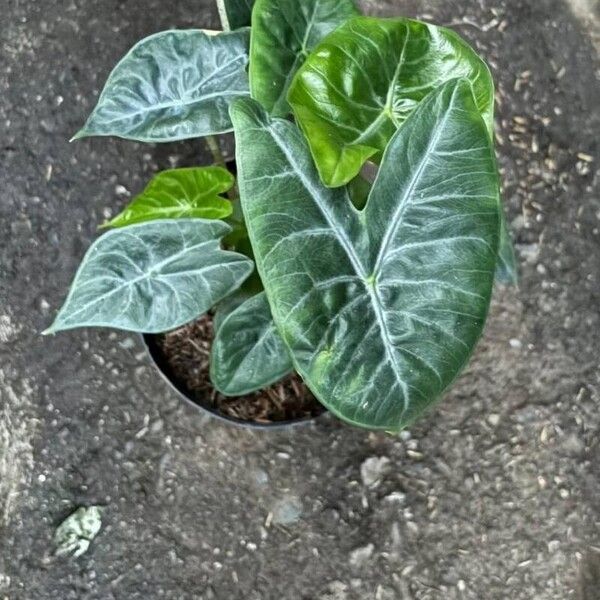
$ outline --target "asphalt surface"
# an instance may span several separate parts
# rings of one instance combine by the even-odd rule
[[[207,0],[103,0],[0,0],[0,597],[4,600],[133,599],[356,600],[360,599],[597,600],[600,596],[599,338],[600,316],[600,184],[598,179],[600,106],[597,3],[580,0],[497,0],[363,1],[371,14],[418,16],[455,27],[487,57],[498,83],[498,150],[505,188],[504,194],[521,264],[521,287],[497,291],[487,330],[470,367],[439,406],[399,438],[352,429],[330,418],[291,432],[270,433],[242,430],[206,419],[172,395],[150,365],[136,336],[102,330],[77,331],[47,339],[39,336],[62,301],[70,281],[100,222],[115,212],[159,169],[208,162],[201,142],[150,146],[109,139],[67,142],[86,118],[112,66],[140,37],[171,27],[217,27],[216,12]],[[87,553],[78,559],[54,556],[53,535],[57,525],[78,506],[104,505],[102,529]]]

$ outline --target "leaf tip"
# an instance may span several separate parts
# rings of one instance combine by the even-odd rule
[[[46,337],[55,335],[60,332],[69,328],[64,326],[64,322],[61,317],[62,317],[62,309],[61,309],[50,326],[43,330],[40,335]]]
[[[69,141],[69,143],[71,143],[80,139],[82,139],[90,136],[85,129],[84,127],[83,129],[79,130],[74,136],[73,135]]]
[[[519,288],[519,278],[518,274],[514,273],[503,273],[496,271],[496,283],[504,287],[508,287]]]
[[[250,97],[241,97],[234,100],[231,104],[229,110],[230,116],[235,125],[236,121],[240,122],[244,117],[254,122],[265,122],[269,120],[266,112],[262,105],[254,99]]]

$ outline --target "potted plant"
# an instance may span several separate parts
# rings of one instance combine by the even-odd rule
[[[153,143],[205,137],[215,159],[215,165],[162,172],[121,213],[104,225],[108,229],[87,252],[64,304],[47,334],[78,327],[110,327],[144,333],[158,364],[189,397],[190,387],[203,392],[196,400],[210,410],[240,421],[300,420],[318,413],[321,405],[345,421],[368,428],[398,431],[409,425],[440,396],[465,366],[484,328],[494,281],[515,282],[514,255],[503,217],[493,142],[494,85],[487,65],[456,33],[445,28],[403,18],[384,19],[361,16],[351,0],[255,0],[250,20],[251,3],[240,0],[219,1],[224,32],[165,31],[139,42],[114,69],[90,118],[75,138],[106,135]],[[235,131],[236,163],[228,171],[216,135]],[[274,418],[259,405],[270,402],[280,412]],[[222,407],[236,407],[233,416]]]

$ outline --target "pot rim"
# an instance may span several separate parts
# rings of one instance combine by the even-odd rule
[[[317,415],[296,420],[280,421],[269,423],[262,423],[251,421],[247,421],[228,416],[223,414],[215,408],[201,404],[191,396],[186,388],[173,376],[162,351],[157,343],[157,339],[160,334],[152,334],[144,333],[140,335],[148,356],[161,377],[176,394],[196,409],[217,419],[222,422],[241,428],[260,430],[287,430],[312,423],[329,412],[323,405],[323,412]]]

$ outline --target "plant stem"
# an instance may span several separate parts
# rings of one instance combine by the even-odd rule
[[[224,157],[217,139],[215,136],[206,136],[206,142],[216,164],[225,167],[226,165]],[[216,0],[217,7],[221,24],[222,31],[226,32],[231,31],[231,29],[225,5],[225,0]],[[238,202],[234,202],[234,213],[233,218],[240,223],[245,231],[243,216]],[[228,196],[231,201],[239,200],[239,195],[237,182],[228,193]]]
[[[206,143],[208,148],[212,155],[215,164],[224,167],[226,166],[225,160],[219,144],[218,139],[214,136],[206,136]],[[224,0],[216,0],[217,7],[222,29],[224,31],[230,31],[230,27]]]
[[[213,164],[226,168],[227,167],[224,155],[221,150],[218,140],[216,136],[205,136],[206,145],[210,152],[213,158]],[[239,195],[236,183],[233,187],[227,194],[230,200],[235,200],[239,198]],[[240,215],[237,216],[241,218]]]
[[[215,136],[206,136],[206,144],[212,155],[215,164],[224,167],[226,166],[225,160],[218,141]],[[231,30],[228,18],[225,4],[225,0],[216,0],[217,7],[221,24],[222,30],[226,32]]]
[[[225,0],[216,0],[217,7],[219,14],[220,19],[223,32],[224,31],[230,31],[231,29],[229,22],[225,5]]]
[[[206,145],[212,155],[214,164],[220,166],[225,167],[226,165],[224,157],[222,152],[217,138],[213,135],[209,135],[204,137]]]

